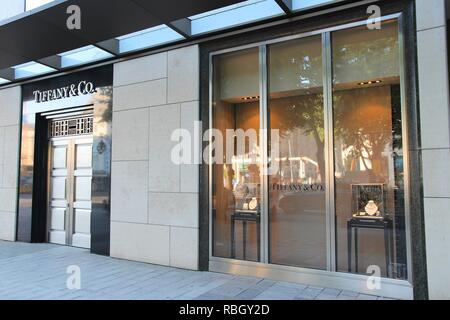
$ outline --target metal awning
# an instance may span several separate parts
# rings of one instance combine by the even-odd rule
[[[81,65],[77,59],[88,57],[93,61],[97,61],[167,43],[180,40],[188,40],[207,33],[246,23],[295,13],[304,9],[324,5],[333,5],[348,1],[344,0],[173,0],[54,0],[47,4],[4,21],[0,21],[0,84],[54,71],[58,71],[70,67]],[[78,5],[81,10],[81,30],[69,30],[66,25],[68,17],[67,8],[72,5]],[[140,46],[141,43],[148,46]]]
[[[236,0],[199,0],[191,1],[169,0],[160,1],[156,0],[59,0],[37,9],[18,16],[13,20],[5,21],[0,27],[0,69],[55,55],[59,53],[72,50],[118,37],[123,35],[163,24],[168,24],[178,19],[240,2]],[[82,30],[69,30],[66,26],[66,22],[69,16],[66,11],[68,6],[73,4],[81,7],[82,21]]]

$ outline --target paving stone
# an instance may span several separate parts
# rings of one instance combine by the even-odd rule
[[[330,296],[336,297],[340,294],[342,290],[336,289],[327,288],[323,290],[322,293],[323,294]]]
[[[224,295],[220,295],[214,294],[206,293],[194,299],[195,300],[216,300],[214,301],[223,300],[239,300],[236,298]]]
[[[324,292],[320,293],[315,299],[316,300],[336,300],[337,298],[337,296],[333,295],[329,295],[324,293]]]
[[[307,285],[300,284],[296,283],[292,283],[281,281],[277,282],[276,281],[276,285],[285,287],[290,288],[296,289],[297,290],[302,291],[308,287]]]
[[[89,254],[89,250],[46,244],[30,244],[6,242],[0,241],[0,300],[10,299],[17,300],[118,300],[126,299],[145,300],[164,300],[168,299],[201,300],[294,300],[333,299],[337,300],[358,299],[373,300],[379,297],[337,290],[281,281],[276,281],[247,276],[238,276],[208,272],[198,272],[117,259]],[[68,290],[66,283],[68,277],[67,266],[78,265],[81,271],[81,290]]]
[[[216,288],[208,292],[214,295],[221,295],[233,297],[238,295],[253,285],[257,283],[256,281],[244,281],[244,279],[234,279],[229,281],[223,285]]]
[[[307,301],[310,300],[314,300],[314,299],[309,297],[303,296],[298,296],[293,299],[295,300],[303,300]]]
[[[306,286],[295,286],[289,287],[281,285],[277,283],[264,291],[266,292],[273,292],[282,293],[293,298],[297,296],[305,290]]]
[[[357,300],[376,300],[379,298],[376,296],[369,295],[363,294],[359,294],[357,298]]]
[[[323,287],[313,286],[308,286],[308,288],[316,290],[320,290],[321,291],[325,289]]]
[[[264,290],[252,288],[248,289],[238,295],[237,298],[245,300],[251,300],[255,298],[263,292]]]
[[[275,281],[266,279],[263,279],[255,285],[254,288],[257,288],[262,290],[267,289],[274,285],[274,284],[278,282]]]
[[[339,296],[334,299],[337,300],[341,300],[352,301],[357,300],[357,297],[353,297],[344,295],[339,295]]]
[[[344,290],[344,291],[341,292],[340,296],[354,297],[355,298],[360,294],[357,292]]]
[[[281,292],[271,291],[272,292],[265,291],[256,297],[254,300],[292,300],[296,297],[295,296]]]
[[[304,298],[315,299],[323,290],[322,288],[312,287],[308,287],[300,293],[297,297]]]

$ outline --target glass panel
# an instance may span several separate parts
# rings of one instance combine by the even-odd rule
[[[381,30],[372,30],[362,27],[332,33],[333,66],[335,157],[337,270],[364,274],[371,273],[378,267],[384,277],[403,279],[407,278],[404,188],[403,149],[400,87],[398,28],[397,22],[390,21],[383,23]],[[368,272],[370,266],[376,267]]]
[[[161,25],[136,32],[116,38],[119,42],[119,49],[120,53],[129,52],[139,50],[169,43],[175,41],[184,39],[184,37],[170,28],[165,25]]]
[[[67,67],[79,65],[91,62],[109,58],[113,57],[113,55],[101,49],[91,45],[85,47],[74,50],[60,54],[62,58],[62,67]]]
[[[324,110],[322,68],[322,46],[321,37],[317,36],[269,46],[269,72],[270,82],[269,116],[270,120],[269,127],[272,133],[271,141],[275,141],[273,134],[279,134],[279,150],[270,153],[271,162],[275,165],[269,173],[269,217],[270,263],[321,269],[327,269],[326,214],[324,135]]]
[[[217,163],[212,166],[213,172],[213,256],[238,259],[253,261],[259,261],[259,252],[260,234],[259,230],[261,194],[260,187],[260,158],[259,139],[260,117],[259,88],[259,53],[258,48],[241,51],[214,57],[213,121],[212,125],[218,132],[213,141],[218,144],[213,156],[218,158]],[[223,158],[217,153],[223,149]]]
[[[34,62],[31,62],[27,63],[12,67],[15,69],[15,75],[16,79],[18,79],[35,76],[56,71],[56,70],[50,67]]]
[[[212,11],[189,17],[192,22],[192,34],[195,35],[226,28],[242,24],[256,21],[284,14],[284,11],[278,6],[274,0],[248,0],[233,5],[218,9]]]
[[[32,10],[54,1],[55,0],[26,0],[26,11]]]
[[[3,84],[9,83],[10,81],[6,79],[0,78],[0,85]]]
[[[292,6],[294,11],[301,10],[309,9],[315,7],[326,5],[330,4],[334,2],[339,2],[344,0],[292,0]]]

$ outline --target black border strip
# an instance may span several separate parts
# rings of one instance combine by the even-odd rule
[[[48,121],[34,110],[44,113],[45,108],[34,106],[28,114],[24,114],[24,103],[34,104],[33,91],[54,89],[84,81],[92,81],[101,92],[101,94],[92,94],[91,97],[94,108],[93,161],[91,232],[91,252],[96,254],[105,255],[110,255],[110,219],[111,185],[112,126],[113,64],[94,69],[49,79],[22,86],[22,104],[20,129],[21,133],[19,167],[16,237],[17,241],[23,242],[41,243],[47,241],[47,220],[48,140]],[[35,136],[33,149],[23,149],[23,128],[34,131]],[[60,100],[61,110],[80,106],[74,98]],[[108,133],[103,137],[96,130],[96,124],[103,121]],[[22,162],[27,155],[34,158],[33,168],[28,168],[26,164]],[[104,157],[103,153],[108,154],[108,158]],[[32,119],[36,120],[34,127]],[[29,190],[31,185],[33,190]]]

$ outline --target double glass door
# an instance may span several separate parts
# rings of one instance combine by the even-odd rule
[[[212,257],[216,257],[306,268],[366,274],[369,266],[378,266],[383,277],[407,279],[406,228],[404,190],[403,112],[401,97],[401,58],[397,20],[385,20],[380,30],[369,30],[366,25],[285,40],[267,42],[250,48],[219,52],[212,55],[212,81],[211,127],[220,138],[214,137],[211,170]]]

